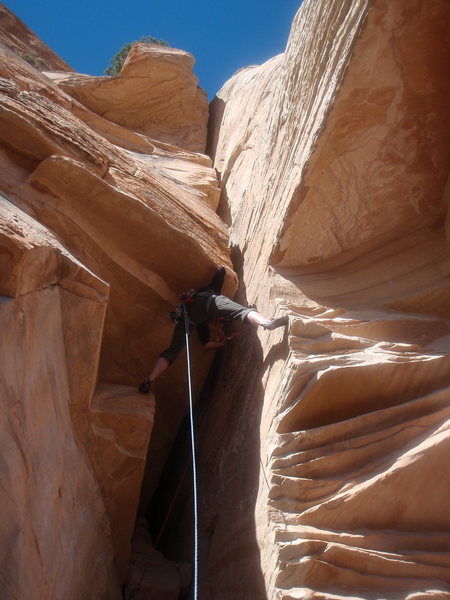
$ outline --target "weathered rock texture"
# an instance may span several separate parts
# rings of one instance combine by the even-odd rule
[[[73,71],[69,64],[58,56],[2,3],[0,3],[0,42],[18,54],[28,62],[40,70],[56,70]]]
[[[200,595],[209,599],[450,599],[449,470],[448,466],[450,371],[448,178],[450,163],[449,4],[447,0],[305,0],[295,19],[286,52],[263,65],[242,70],[225,85],[214,102],[210,146],[222,185],[219,213],[230,226],[235,266],[242,278],[237,300],[258,306],[266,315],[290,314],[289,331],[257,332],[248,326],[215,366],[198,415],[201,533]],[[214,211],[220,198],[211,159],[204,155],[207,104],[191,71],[193,57],[176,50],[136,45],[118,78],[95,78],[69,72],[2,5],[3,41],[0,52],[0,319],[4,342],[1,349],[1,456],[2,532],[1,598],[118,599],[126,572],[148,441],[151,435],[141,507],[147,506],[187,406],[184,365],[181,359],[155,384],[155,399],[135,395],[135,388],[168,340],[171,328],[168,315],[180,291],[205,284],[218,263],[229,266],[227,227]],[[176,528],[185,536],[168,550],[176,562],[167,562],[153,547],[147,530],[140,525],[134,539],[132,575],[128,589],[149,597],[177,598],[187,585],[191,555],[191,491],[186,480],[173,506],[165,546]],[[194,391],[199,392],[212,359],[193,341]],[[30,45],[48,65],[44,75],[23,57]],[[230,269],[225,291],[232,295],[234,278]],[[181,477],[185,461],[176,463]]]
[[[450,580],[448,504],[450,475],[448,463],[450,382],[448,198],[450,113],[449,44],[450,4],[446,1],[374,0],[317,2],[306,0],[297,14],[286,51],[262,66],[240,70],[222,89],[215,100],[211,149],[223,186],[221,213],[228,221],[242,283],[239,297],[267,312],[291,315],[288,335],[259,333],[259,340],[242,339],[218,375],[216,394],[203,423],[199,454],[201,464],[205,597],[254,599],[421,598],[450,598]]]
[[[145,519],[138,519],[133,536],[129,575],[125,591],[125,598],[140,600],[178,600],[180,594],[185,595],[189,590],[192,577],[192,569],[189,563],[177,563],[169,561],[159,552],[154,549],[153,543],[148,529],[148,525]]]
[[[48,231],[1,197],[1,294],[0,317],[3,341],[1,348],[2,390],[1,395],[2,519],[1,597],[9,598],[101,597],[120,598],[112,564],[113,558],[110,529],[98,484],[85,454],[79,445],[70,416],[70,381],[76,374],[78,364],[69,358],[65,337],[77,311],[101,315],[96,318],[101,323],[107,297],[107,286],[68,254]],[[86,347],[89,336],[82,321],[78,330],[79,348]],[[90,359],[96,363],[98,353]]]
[[[168,315],[181,291],[207,281],[218,264],[229,265],[226,227],[214,212],[218,199],[217,180],[208,157],[165,143],[184,140],[184,147],[197,146],[183,115],[178,130],[177,109],[188,93],[181,87],[179,97],[173,89],[158,111],[141,99],[135,101],[148,118],[159,122],[161,113],[172,114],[174,127],[163,141],[156,141],[90,111],[13,50],[23,46],[44,47],[2,6],[2,19],[8,23],[8,39],[20,40],[20,45],[0,46],[0,317],[3,335],[1,369],[2,432],[1,437],[2,551],[0,586],[2,599],[27,598],[79,600],[83,598],[117,599],[127,572],[131,541],[150,434],[154,430],[149,461],[146,494],[151,495],[177,427],[185,412],[185,389],[183,364],[177,365],[156,389],[161,402],[154,428],[155,398],[138,395],[135,388],[169,340],[172,326]],[[138,68],[151,73],[160,57],[140,46],[139,67],[130,61],[128,72]],[[210,359],[194,344],[193,357],[201,366],[196,370],[195,385],[200,387]],[[173,62],[186,73],[193,60],[172,49]],[[204,107],[192,122],[192,131],[206,130],[207,113]],[[108,89],[109,101],[120,107],[122,90]],[[226,287],[231,293],[235,278],[230,269]]]
[[[204,152],[206,141],[208,113],[208,103],[206,93],[198,85],[198,81],[192,71],[195,59],[187,52],[163,46],[135,43],[132,47],[119,75],[115,77],[98,77],[69,73],[50,74],[64,90],[93,112],[112,122],[167,143],[174,144],[189,151]]]

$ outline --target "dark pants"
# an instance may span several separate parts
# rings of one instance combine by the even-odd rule
[[[222,295],[217,295],[213,297],[209,310],[209,314],[212,319],[223,318],[221,319],[230,320],[238,319],[244,321],[246,316],[251,312],[256,310],[253,308],[243,307],[243,306]]]
[[[243,321],[248,314],[257,309],[244,307],[241,305],[220,294],[225,279],[226,271],[224,267],[220,267],[216,272],[210,283],[198,291],[193,303],[186,305],[193,327],[205,324],[214,319],[220,319],[229,320],[238,319]],[[174,330],[170,347],[163,351],[160,356],[166,358],[171,365],[185,345],[185,332],[184,321],[180,321],[176,326]]]

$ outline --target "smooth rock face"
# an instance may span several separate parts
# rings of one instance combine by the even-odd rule
[[[204,153],[206,141],[206,125],[208,118],[208,102],[206,94],[198,85],[198,80],[192,72],[194,57],[186,52],[171,48],[141,43],[133,44],[119,76],[113,77],[94,77],[86,75],[60,73],[51,75],[65,91],[93,112],[112,122],[155,139],[177,146],[185,150]]]
[[[98,482],[94,476],[87,455],[79,444],[70,415],[71,396],[70,383],[78,367],[66,349],[65,336],[69,304],[73,306],[72,315],[80,304],[96,313],[101,323],[106,302],[107,286],[72,257],[47,230],[2,197],[0,205],[1,223],[0,245],[2,260],[0,287],[0,319],[2,332],[1,357],[1,479],[2,501],[1,536],[3,541],[1,589],[1,598],[80,598],[94,595],[99,598],[120,598],[120,589],[114,572],[111,532]],[[79,379],[83,371],[82,367],[78,372]]]
[[[319,139],[317,148],[300,187],[296,191],[292,213],[285,223],[276,262],[281,267],[311,264],[364,247],[366,252],[369,244],[379,247],[386,242],[435,222],[446,212],[448,198],[443,197],[448,178],[450,119],[447,102],[450,92],[450,84],[442,75],[450,61],[450,48],[447,42],[448,8],[446,1],[427,4],[415,1],[400,9],[387,4],[376,3],[369,15],[367,27],[362,34],[329,118]],[[315,226],[320,217],[321,227]]]
[[[195,140],[186,123],[162,141],[148,138],[90,111],[11,49],[0,47],[0,317],[3,335],[1,370],[2,459],[1,488],[4,517],[0,519],[4,552],[0,565],[1,597],[79,600],[83,598],[118,599],[126,577],[132,536],[151,431],[152,446],[147,464],[145,492],[150,497],[179,424],[185,413],[185,380],[182,360],[154,387],[160,401],[156,423],[154,396],[137,395],[137,386],[148,373],[152,363],[169,342],[172,328],[169,314],[181,291],[207,282],[218,264],[230,265],[226,227],[215,213],[219,191],[209,157],[173,146],[166,141]],[[199,365],[193,381],[199,390],[212,357],[194,343],[193,358]],[[175,68],[186,73],[192,61],[173,49]],[[174,92],[166,99],[172,108],[184,103],[184,91],[179,99]],[[225,288],[232,294],[236,279],[230,268]],[[201,128],[205,131],[207,116],[205,108]]]
[[[226,83],[214,101],[211,151],[224,184],[220,212],[231,225],[231,238],[242,282],[237,298],[257,305],[263,313],[290,314],[289,333],[261,333],[239,341],[220,369],[215,397],[207,412],[199,455],[203,519],[203,544],[207,549],[205,595],[213,598],[286,599],[391,598],[450,598],[448,504],[450,471],[448,466],[450,370],[449,303],[449,247],[446,233],[449,170],[450,90],[448,77],[450,6],[447,1],[304,2],[297,15],[285,53],[258,67],[245,68]],[[223,440],[228,452],[217,451],[217,440]]]
[[[99,384],[97,388],[91,404],[92,418],[92,433],[95,439],[95,452],[93,462],[94,470],[102,490],[106,508],[111,524],[116,566],[121,580],[126,579],[131,548],[130,532],[133,531],[139,498],[137,492],[141,485],[148,451],[149,435],[153,428],[155,407],[146,397],[138,394],[136,389],[117,385]]]

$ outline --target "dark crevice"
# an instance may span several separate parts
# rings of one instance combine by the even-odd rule
[[[275,345],[265,361],[255,328],[248,324],[231,323],[232,331],[240,330],[241,336],[216,353],[204,385],[199,393],[194,390],[195,404],[194,413],[198,483],[199,515],[199,592],[201,597],[226,597],[237,593],[248,600],[260,600],[266,596],[260,564],[259,549],[256,538],[254,511],[257,497],[260,467],[260,448],[259,429],[263,396],[262,375],[274,360],[284,353],[286,344]],[[193,563],[193,503],[191,449],[189,415],[185,414],[157,489],[145,513],[153,541],[166,559],[179,563]],[[235,271],[242,275],[243,258],[239,248],[233,248],[232,255]],[[235,297],[237,302],[248,306],[245,287],[242,282]]]
[[[191,560],[191,553],[183,551],[178,539],[181,527],[180,519],[182,519],[187,503],[192,510],[192,469],[190,431],[189,414],[186,414],[180,426],[167,462],[163,470],[158,488],[153,497],[146,514],[150,527],[152,537],[158,550],[171,560]],[[201,393],[195,402],[194,409],[195,436],[198,440],[202,431],[202,423],[210,405],[213,392],[219,372],[223,354],[223,349],[216,354]]]

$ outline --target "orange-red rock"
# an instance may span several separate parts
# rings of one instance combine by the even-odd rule
[[[208,112],[208,103],[206,94],[198,85],[198,80],[192,72],[194,57],[188,53],[177,49],[150,44],[136,43],[132,47],[119,74],[114,77],[107,76],[99,77],[69,73],[48,74],[68,93],[93,112],[112,122],[161,141],[174,145],[189,151],[204,152],[206,143]]]
[[[1,347],[1,451],[2,459],[1,484],[2,506],[1,531],[3,546],[1,596],[5,598],[39,596],[77,598],[90,596],[120,598],[120,590],[113,566],[113,552],[110,527],[99,486],[71,420],[71,384],[76,378],[82,387],[83,365],[75,362],[76,350],[66,348],[66,327],[80,307],[86,316],[93,313],[91,338],[95,341],[95,324],[101,325],[107,298],[107,286],[66,251],[51,233],[2,197],[0,206],[1,222],[0,247],[2,257],[0,287],[0,317],[3,340]],[[86,351],[89,347],[86,323],[80,322],[78,328],[77,348]],[[91,362],[95,365],[98,353],[91,356]]]
[[[449,597],[448,471],[450,362],[448,209],[449,139],[448,30],[450,7],[445,0],[332,0],[325,2],[305,0],[295,19],[286,52],[260,66],[241,70],[223,87],[214,103],[211,149],[222,182],[221,215],[231,227],[231,240],[241,280],[237,300],[256,305],[265,315],[290,314],[289,330],[270,333],[245,328],[216,371],[215,392],[199,415],[198,447],[201,521],[201,595],[210,598],[337,600],[341,598],[408,600]],[[157,399],[135,395],[137,385],[170,337],[169,311],[182,290],[205,283],[219,262],[229,266],[227,228],[215,213],[219,194],[213,164],[203,153],[207,115],[205,98],[191,72],[193,57],[178,50],[136,45],[118,78],[97,78],[64,72],[41,74],[9,46],[0,53],[0,295],[0,318],[6,342],[2,347],[2,486],[6,518],[0,520],[7,554],[1,564],[5,597],[118,598],[126,567],[150,431],[151,437],[142,507],[153,493],[175,432],[186,411],[186,383],[182,359],[154,385]],[[147,532],[136,532],[130,586],[142,583],[140,592],[175,599],[187,584],[178,561],[191,562],[191,490],[186,479],[172,509],[172,527],[186,534],[172,551],[178,562],[168,562],[153,548]],[[193,342],[194,390],[200,390],[211,359]],[[180,82],[179,94],[172,94],[168,73]],[[225,290],[231,294],[235,282],[230,272]]]
[[[242,266],[242,296],[263,309],[291,314],[289,336],[260,334],[260,343],[247,339],[225,363],[218,379],[233,373],[233,386],[219,388],[203,427],[210,432],[200,451],[204,487],[205,535],[209,549],[207,596],[231,598],[238,588],[247,598],[303,599],[448,597],[450,589],[446,501],[449,472],[447,467],[449,371],[449,249],[445,228],[448,201],[450,98],[448,78],[450,6],[444,1],[376,2],[304,2],[294,22],[286,52],[261,66],[241,70],[223,87],[214,103],[213,154],[224,185],[221,211],[231,224],[231,238]],[[224,455],[214,450],[218,438],[234,451]]]
[[[39,70],[54,70],[73,71],[69,64],[57,55],[3,4],[0,4],[0,41],[22,58]]]
[[[154,422],[154,403],[137,393],[137,389],[119,385],[98,384],[91,406],[91,420],[92,434],[95,440],[95,446],[93,462],[94,470],[103,493],[107,513],[110,518],[116,565],[121,580],[126,579],[131,548],[130,533],[134,527],[139,498],[136,492],[140,490],[148,449],[149,438]]]
[[[182,290],[205,283],[220,263],[230,266],[226,228],[214,212],[218,197],[217,180],[208,157],[167,143],[174,137],[156,141],[97,115],[65,92],[16,53],[3,47],[0,51],[0,189],[2,197],[0,309],[5,341],[2,360],[2,454],[5,466],[1,481],[8,510],[1,526],[8,551],[0,566],[6,587],[2,597],[81,598],[118,598],[125,578],[149,439],[153,429],[154,397],[137,395],[137,386],[169,339],[172,327],[168,314]],[[177,427],[184,414],[184,371],[180,364],[155,388],[162,402],[159,417],[167,422],[151,440],[160,453],[150,455],[147,491],[154,489]],[[195,345],[193,358],[200,364],[194,383],[200,387],[210,362]],[[206,127],[207,113],[203,112],[192,131]],[[190,147],[189,123],[180,134]],[[229,292],[235,286],[231,269],[226,285]],[[167,103],[185,102],[172,94]],[[30,567],[23,577],[23,563]]]

